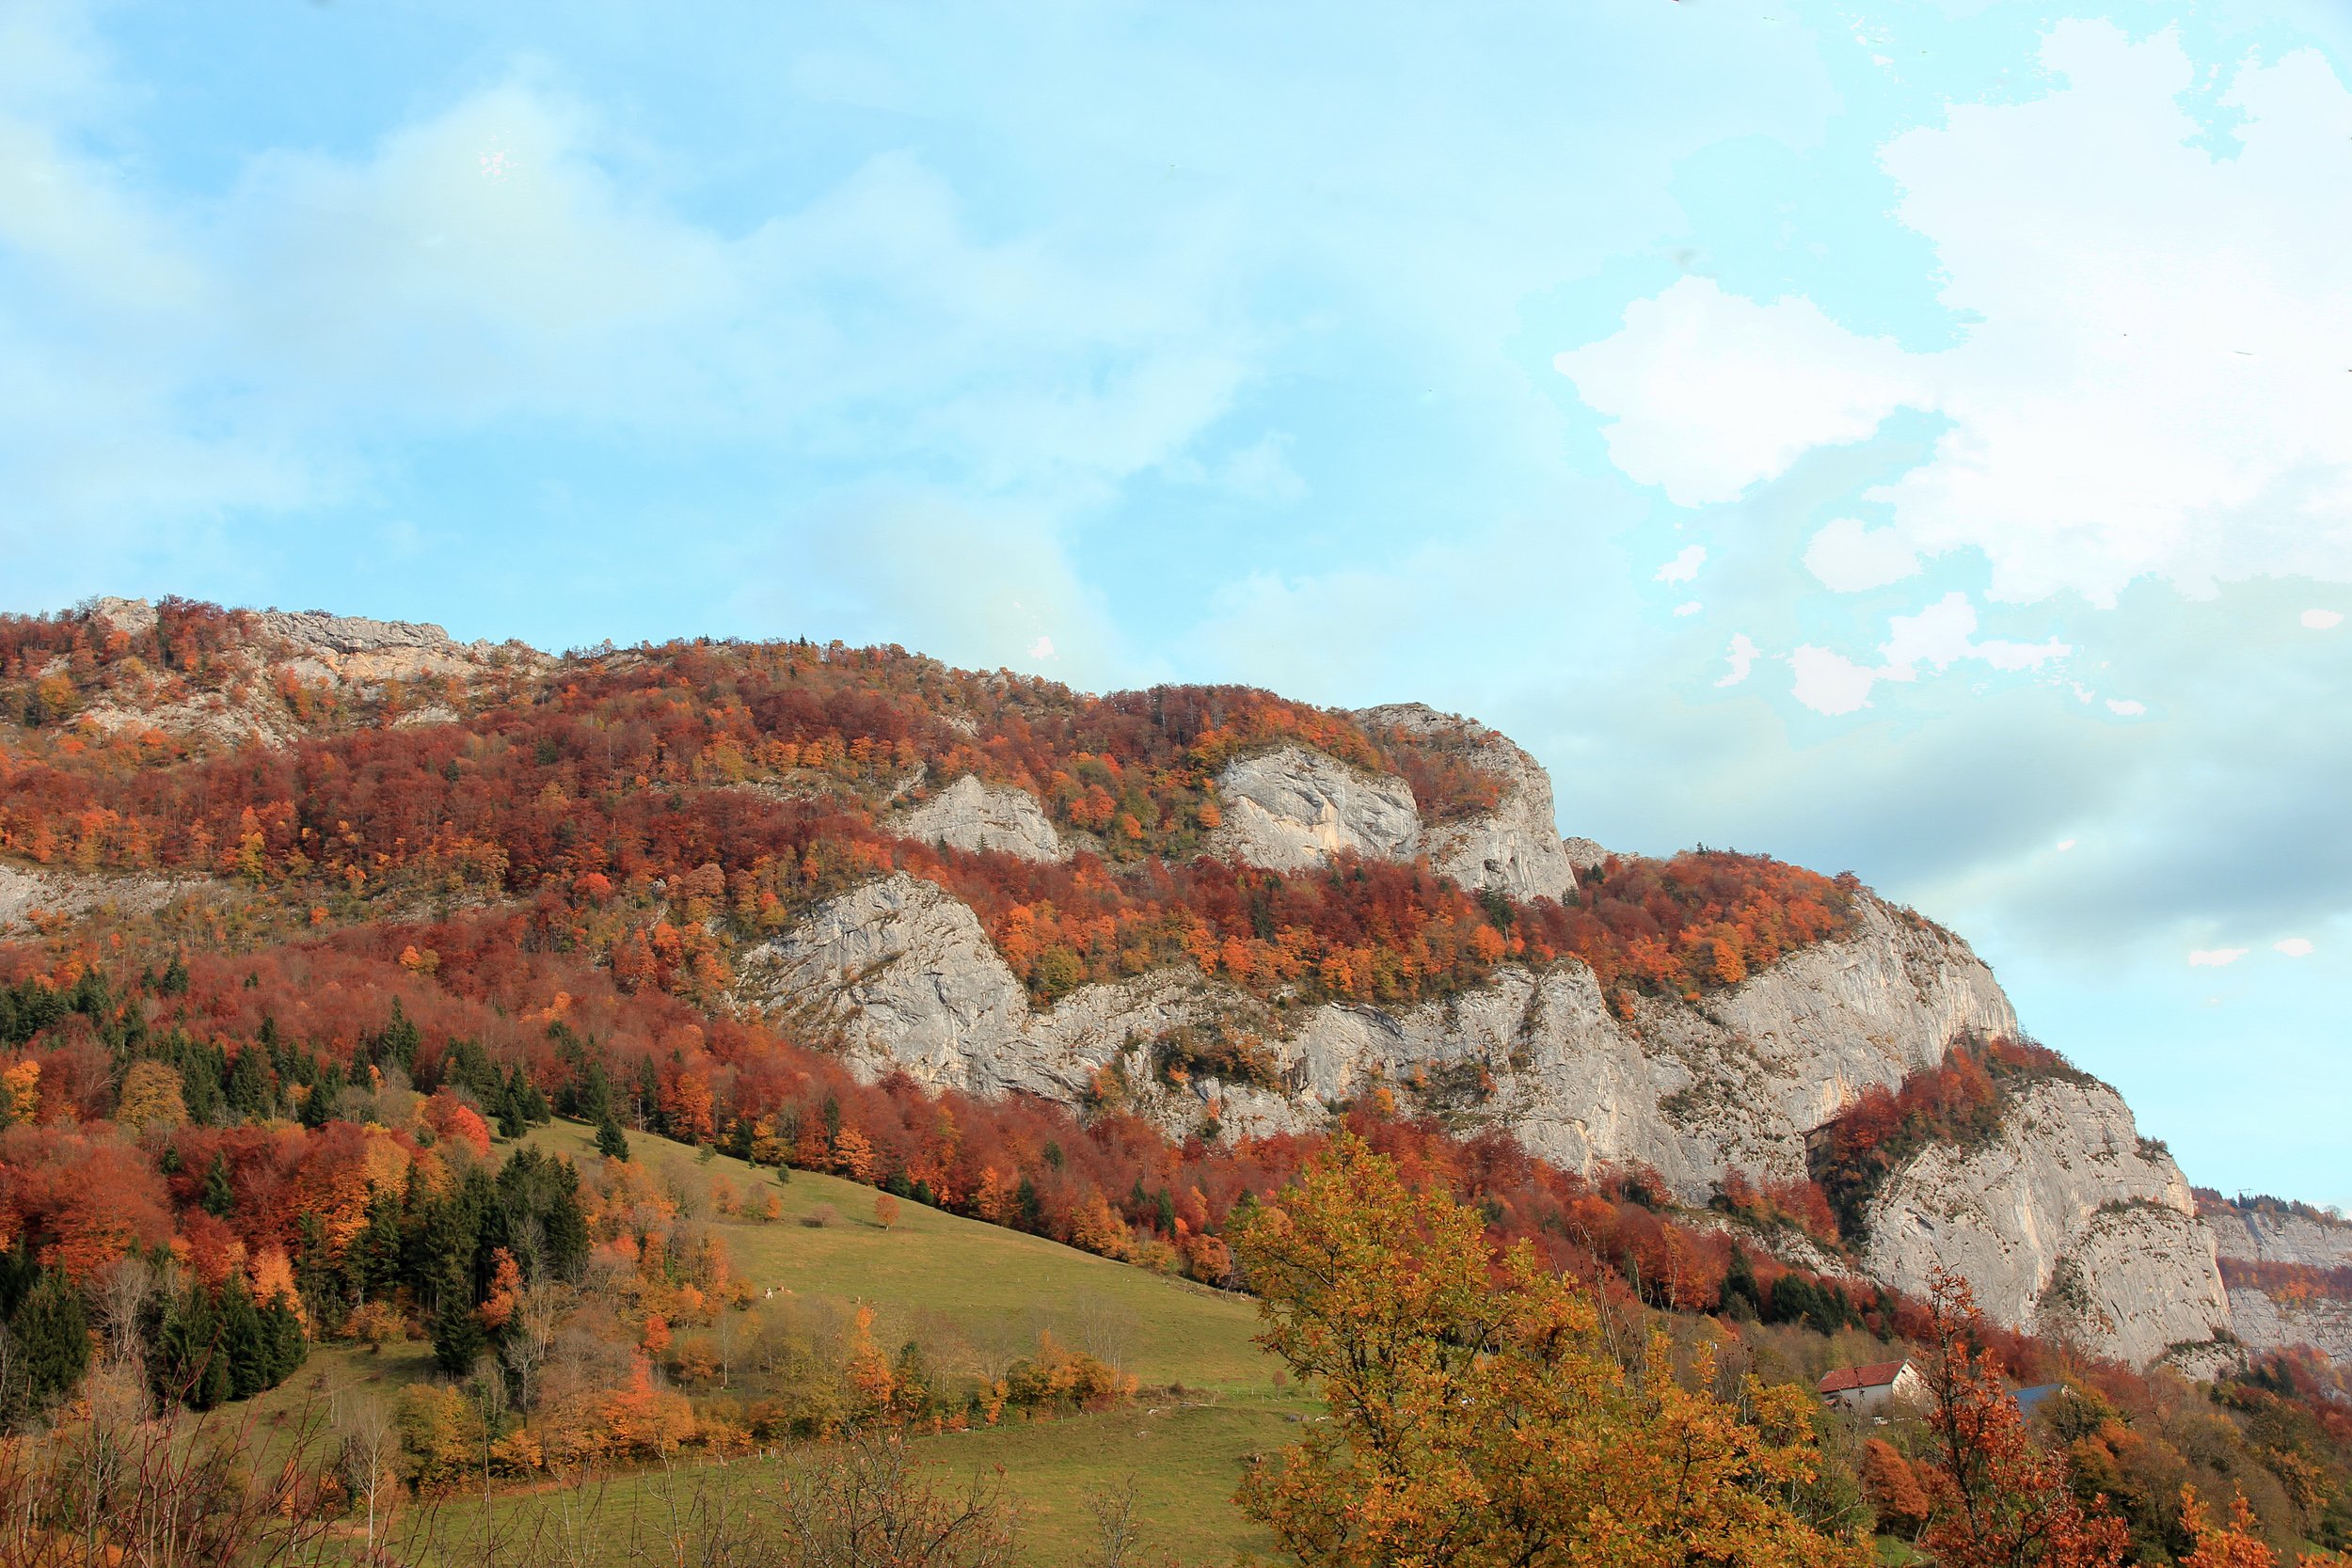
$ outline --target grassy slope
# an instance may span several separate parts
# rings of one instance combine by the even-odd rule
[[[1229,1560],[1236,1550],[1268,1545],[1230,1503],[1246,1455],[1294,1439],[1311,1402],[1271,1385],[1272,1364],[1252,1342],[1256,1310],[1248,1300],[1087,1255],[1057,1243],[904,1202],[893,1229],[874,1223],[874,1190],[832,1178],[796,1171],[781,1189],[785,1218],[771,1224],[716,1219],[738,1267],[755,1286],[875,1307],[877,1338],[886,1345],[914,1334],[1002,1346],[1030,1344],[1042,1327],[1074,1344],[1107,1343],[1149,1391],[1182,1384],[1184,1395],[1152,1392],[1124,1411],[922,1439],[919,1449],[955,1477],[995,1472],[1023,1512],[1024,1561],[1077,1563],[1092,1524],[1085,1503],[1089,1492],[1136,1478],[1137,1508],[1152,1544],[1188,1560]],[[342,1347],[321,1348],[290,1384],[255,1402],[260,1421],[398,1386],[434,1374],[429,1351],[415,1343],[374,1354]],[[743,1191],[777,1187],[775,1172],[633,1133],[632,1155],[692,1193],[722,1174]],[[597,1487],[594,1508],[611,1523],[594,1532],[617,1556],[631,1513],[663,1511],[679,1480],[641,1475]],[[585,1163],[595,1160],[591,1130],[561,1121],[529,1135],[534,1145]],[[453,1498],[436,1508],[435,1534],[453,1544],[479,1537],[479,1502]],[[492,1501],[506,1528],[536,1528],[547,1499],[529,1494]],[[757,1483],[766,1465],[735,1465],[733,1481]],[[827,1204],[839,1217],[821,1228],[799,1221]]]

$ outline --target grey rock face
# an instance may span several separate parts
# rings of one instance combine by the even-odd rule
[[[2142,1141],[2123,1101],[2106,1085],[2043,1081],[2023,1091],[1995,1139],[1980,1149],[1931,1145],[1894,1175],[1871,1206],[1865,1259],[1873,1276],[1922,1292],[1937,1264],[1968,1278],[1988,1316],[2007,1326],[2071,1335],[2094,1351],[2145,1366],[2179,1347],[2205,1346],[2231,1324],[2231,1313],[2209,1236],[2197,1219],[2187,1183],[2167,1153]]]
[[[1612,852],[1590,838],[1571,836],[1562,839],[1563,853],[1575,873],[1581,874],[1599,868],[1611,858]]]
[[[1575,888],[1575,874],[1558,832],[1551,781],[1535,760],[1507,737],[1476,721],[1447,715],[1421,704],[1395,704],[1359,710],[1353,716],[1370,728],[1394,728],[1414,736],[1445,737],[1464,745],[1477,767],[1504,780],[1502,796],[1493,811],[1459,820],[1422,825],[1409,853],[1426,856],[1435,870],[1469,887],[1491,889],[1520,899],[1564,898]]]
[[[2203,1217],[2214,1234],[2218,1255],[2227,1258],[2293,1263],[2324,1269],[2352,1264],[2352,1221],[2314,1219],[2304,1215],[2240,1208],[2233,1204],[2217,1211],[2208,1210]]]
[[[1294,746],[1234,760],[1220,774],[1216,784],[1225,817],[1210,842],[1213,853],[1278,870],[1317,865],[1343,850],[1380,859],[1406,858],[1421,828],[1411,789],[1402,779],[1365,774],[1317,751]]]
[[[302,645],[339,654],[362,653],[392,648],[440,648],[452,645],[447,632],[437,625],[381,621],[364,617],[336,616],[321,610],[289,612],[273,610],[255,613],[254,620],[262,632]]]
[[[1313,1120],[1283,1099],[1247,1085],[1196,1084],[1181,1093],[1151,1082],[1144,1048],[1161,1034],[1253,1005],[1189,970],[1165,971],[1117,985],[1086,986],[1047,1010],[1037,1010],[969,908],[930,883],[898,873],[829,901],[800,927],[743,957],[739,994],[754,1005],[782,1009],[814,1037],[833,1039],[857,1069],[874,1075],[899,1069],[928,1085],[990,1096],[1016,1090],[1075,1105],[1117,1065],[1135,1087],[1138,1110],[1172,1132],[1190,1132],[1217,1100],[1224,1122],[1239,1136],[1304,1127]]]
[[[2352,1222],[2226,1205],[2204,1212],[2203,1220],[2221,1258],[2251,1262],[2286,1263],[2325,1270],[2352,1265]],[[2229,1290],[2233,1329],[2249,1348],[2256,1353],[2308,1345],[2344,1365],[2352,1365],[2352,1302],[2330,1299],[2281,1300],[2249,1283]]]
[[[103,595],[90,606],[93,619],[112,628],[119,630],[130,636],[137,636],[154,628],[159,618],[156,609],[147,600]]]
[[[2233,1329],[2249,1348],[2256,1352],[2308,1346],[2344,1366],[2352,1366],[2352,1302],[2323,1298],[2301,1301],[2280,1301],[2259,1290],[2242,1286],[2228,1291]]]
[[[1057,861],[1068,854],[1052,824],[1033,796],[1016,787],[985,785],[975,776],[965,774],[946,788],[889,820],[887,830],[899,835],[963,849],[1003,851],[1035,861]]]
[[[898,874],[841,895],[791,932],[743,957],[741,999],[783,1011],[869,1074],[901,1068],[927,1084],[986,1095],[1016,1090],[1077,1104],[1119,1069],[1137,1110],[1172,1132],[1196,1128],[1212,1107],[1233,1136],[1313,1127],[1339,1102],[1384,1085],[1466,1126],[1501,1125],[1532,1150],[1574,1169],[1603,1162],[1648,1164],[1683,1201],[1702,1202],[1728,1169],[1782,1180],[1804,1174],[1805,1133],[1868,1085],[1895,1085],[1968,1032],[2011,1033],[2016,1022],[1988,971],[1958,940],[1865,899],[1851,935],[1804,950],[1698,1008],[1653,1001],[1620,1022],[1581,962],[1503,971],[1478,991],[1403,1009],[1332,1005],[1313,1009],[1279,1037],[1255,1000],[1188,969],[1085,988],[1037,1010],[970,911],[936,886]],[[2000,1322],[2065,1329],[2096,1350],[2145,1363],[2181,1344],[2208,1342],[2230,1320],[2211,1248],[2170,1159],[2139,1144],[2128,1109],[2105,1086],[2043,1083],[2027,1091],[2001,1138],[1985,1150],[1931,1148],[1890,1181],[1874,1212],[1866,1263],[1874,1275],[1917,1291],[1937,1260],[1969,1276]],[[1242,1016],[1264,1029],[1279,1084],[1158,1084],[1151,1077],[1148,1046],[1173,1028]]]

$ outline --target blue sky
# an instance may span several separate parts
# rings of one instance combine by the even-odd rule
[[[1104,689],[1165,679],[1248,681],[1330,705],[1419,698],[1502,726],[1552,768],[1565,831],[1651,853],[1705,841],[1847,869],[1963,931],[1994,964],[2033,1032],[2118,1085],[2199,1182],[2352,1204],[2345,774],[2352,757],[2352,26],[2341,6],[1737,5],[1715,0],[1456,7],[115,5],[0,0],[0,607],[36,610],[106,591],[369,612],[560,647],[694,633],[879,640]]]

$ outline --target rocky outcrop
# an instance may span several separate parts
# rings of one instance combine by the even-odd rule
[[[1407,782],[1398,777],[1367,774],[1310,748],[1292,746],[1235,760],[1219,774],[1216,786],[1226,819],[1210,840],[1211,852],[1254,864],[1285,869],[1319,864],[1341,851],[1402,862],[1424,857],[1434,870],[1463,884],[1524,899],[1566,897],[1575,888],[1575,873],[1557,829],[1550,779],[1529,754],[1496,731],[1416,703],[1362,709],[1353,716],[1374,731],[1394,731],[1463,752],[1479,769],[1502,781],[1500,799],[1492,810],[1441,821],[1425,821]]]
[[[1409,853],[1426,857],[1435,870],[1467,886],[1498,891],[1518,899],[1565,898],[1575,887],[1575,875],[1559,833],[1550,777],[1529,754],[1504,736],[1476,721],[1444,714],[1421,704],[1395,704],[1359,710],[1353,716],[1370,729],[1391,729],[1461,749],[1477,768],[1502,782],[1502,797],[1493,810],[1455,820],[1425,823],[1415,838]]]
[[[289,612],[272,610],[253,613],[254,626],[263,634],[318,651],[347,655],[396,648],[442,649],[456,646],[442,626],[431,624],[383,621],[365,617],[340,616],[318,610]]]
[[[443,678],[468,683],[500,671],[536,673],[553,664],[547,656],[519,642],[454,642],[439,626],[331,615],[323,611],[246,611],[256,640],[248,654],[260,677],[167,703],[110,695],[89,705],[74,721],[104,734],[152,730],[213,747],[289,745],[309,729],[278,696],[278,682],[287,676],[305,687],[350,690],[366,699],[380,698],[392,684]],[[146,600],[108,596],[91,602],[92,621],[128,635],[141,635],[157,626],[159,612]],[[429,704],[389,717],[395,725],[453,721],[460,715],[446,705]]]
[[[1370,858],[1406,859],[1421,829],[1411,787],[1400,778],[1364,773],[1318,751],[1294,746],[1235,759],[1218,775],[1217,787],[1224,820],[1209,840],[1212,854],[1282,870],[1320,864],[1344,850]]]
[[[1117,985],[1086,986],[1048,1009],[1036,1009],[968,907],[930,882],[898,873],[830,900],[792,932],[744,956],[739,994],[744,1001],[787,1014],[807,1037],[832,1040],[855,1068],[871,1075],[899,1069],[930,1086],[989,1096],[1015,1091],[1076,1104],[1116,1085],[1142,1112],[1171,1131],[1189,1132],[1214,1111],[1237,1136],[1297,1129],[1321,1118],[1261,1085],[1196,1080],[1179,1091],[1152,1078],[1150,1045],[1175,1029],[1263,1009],[1191,970],[1164,971]]]
[[[2287,1263],[2323,1269],[2352,1265],[2352,1222],[2280,1210],[2224,1202],[2205,1205],[2201,1211],[2220,1257],[2246,1260]]]
[[[1931,1144],[1893,1175],[1869,1206],[1864,1259],[1872,1275],[1922,1293],[1938,1264],[1968,1278],[1988,1316],[2008,1326],[2071,1337],[2090,1350],[2143,1365],[2178,1351],[2209,1345],[2230,1326],[2230,1309],[2209,1236],[2198,1220],[2187,1183],[2162,1147],[2141,1140],[2128,1108],[2112,1089],[2094,1082],[2043,1080],[2024,1089],[2005,1116],[1998,1135],[1980,1148]]]
[[[1477,991],[1402,1009],[1334,1005],[1310,1009],[1285,1033],[1262,1023],[1286,1109],[1250,1102],[1267,1125],[1311,1125],[1331,1105],[1386,1085],[1465,1125],[1504,1125],[1533,1150],[1576,1169],[1609,1161],[1650,1164],[1683,1199],[1702,1203],[1727,1169],[1783,1180],[1804,1175],[1804,1133],[1868,1085],[1894,1085],[1967,1034],[2013,1032],[2016,1022],[1987,971],[1961,942],[1931,927],[1908,924],[1866,896],[1851,934],[1796,954],[1699,1009],[1663,1001],[1645,1003],[1630,1024],[1613,1016],[1587,966],[1568,959],[1536,970],[1508,966]],[[804,1029],[837,1039],[855,1061],[986,1094],[1013,1087],[1075,1103],[1133,1037],[1147,1042],[1184,1023],[1263,1010],[1251,997],[1189,971],[1079,990],[1038,1013],[970,911],[937,886],[899,874],[831,900],[793,931],[744,956],[744,1001],[792,1010]],[[1199,1095],[1146,1107],[1182,1129]]]
[[[972,851],[1000,850],[1034,861],[1057,861],[1068,853],[1034,796],[1015,786],[989,786],[968,773],[923,802],[895,816],[886,823],[887,831],[898,835]]]
[[[1597,869],[1612,858],[1613,852],[1590,838],[1574,836],[1562,839],[1563,852],[1573,872],[1580,875]]]
[[[1612,1015],[1589,969],[1572,959],[1537,971],[1507,967],[1478,991],[1402,1010],[1334,1006],[1312,1012],[1289,1043],[1316,1099],[1346,1101],[1380,1083],[1492,1081],[1492,1091],[1442,1107],[1462,1121],[1505,1125],[1531,1149],[1576,1169],[1609,1161],[1650,1164],[1684,1200],[1702,1203],[1726,1170],[1788,1180],[1804,1175],[1804,1134],[1868,1085],[1894,1085],[1967,1035],[2014,1033],[2014,1016],[1985,966],[1959,941],[1931,927],[1914,926],[1865,896],[1849,935],[1802,951],[1698,1008],[1656,999],[1643,1004],[1629,1025]]]
[[[30,929],[43,917],[60,917],[71,920],[96,912],[132,915],[158,911],[183,895],[218,890],[222,885],[199,877],[115,876],[55,870],[36,871],[0,864],[0,937]]]
[[[144,599],[133,599],[111,595],[103,595],[90,602],[91,619],[100,625],[132,637],[142,635],[155,628],[159,620],[159,613],[151,603]]]
[[[2249,1285],[2231,1288],[2228,1296],[2233,1330],[2247,1347],[2255,1352],[2310,1347],[2343,1366],[2352,1367],[2352,1302],[2326,1297],[2304,1298],[2278,1297]]]
[[[2225,1265],[2233,1328],[2248,1348],[2255,1353],[2309,1346],[2345,1366],[2352,1366],[2352,1302],[2315,1291],[2312,1280],[2259,1271],[2251,1265],[2280,1264],[2295,1270],[2332,1271],[2352,1266],[2352,1223],[2323,1212],[2223,1200],[2201,1205],[2202,1219]],[[2231,1264],[2249,1265],[2233,1274]]]
[[[1532,1150],[1575,1169],[1605,1162],[1648,1164],[1684,1202],[1703,1203],[1728,1169],[1773,1180],[1804,1175],[1806,1132],[1869,1085],[1893,1086],[1966,1035],[2013,1033],[2016,1021],[1987,970],[1957,938],[1861,897],[1851,932],[1799,952],[1699,1007],[1655,1000],[1619,1020],[1581,961],[1503,970],[1480,990],[1407,1008],[1320,1006],[1280,1030],[1262,1004],[1189,968],[1086,988],[1037,1009],[970,910],[935,885],[897,874],[829,901],[791,932],[742,957],[740,1000],[784,1012],[805,1037],[832,1041],[864,1072],[904,1069],[925,1084],[987,1095],[1019,1090],[1076,1105],[1112,1089],[1168,1132],[1192,1132],[1213,1113],[1234,1135],[1313,1127],[1336,1105],[1380,1087],[1460,1127],[1502,1126]],[[2122,1102],[2103,1087],[2053,1086],[2074,1099],[2031,1103],[2010,1132],[2014,1157],[1932,1149],[1899,1177],[1873,1234],[1874,1265],[1915,1286],[1945,1241],[2006,1321],[2031,1321],[2067,1259],[2091,1283],[2090,1343],[2144,1359],[2180,1340],[2207,1339],[2225,1318],[2209,1246],[2201,1252],[2185,1187],[2167,1158],[2142,1150]],[[1152,1048],[1177,1029],[1222,1024],[1260,1033],[1268,1068],[1251,1082],[1168,1084],[1153,1071]]]

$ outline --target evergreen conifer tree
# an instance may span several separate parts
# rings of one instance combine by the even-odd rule
[[[608,1158],[626,1160],[629,1157],[628,1144],[617,1120],[609,1110],[598,1127],[596,1143],[597,1151]]]
[[[272,1385],[273,1355],[271,1343],[264,1330],[262,1317],[243,1279],[232,1276],[223,1291],[219,1311],[221,1354],[227,1364],[230,1398],[240,1400],[253,1397]]]
[[[44,1271],[17,1309],[8,1326],[21,1363],[23,1383],[32,1408],[42,1409],[76,1387],[88,1367],[90,1351],[87,1318],[79,1293],[60,1272]]]
[[[215,1153],[206,1174],[199,1202],[205,1212],[218,1218],[225,1218],[234,1212],[235,1200],[224,1154]]]

